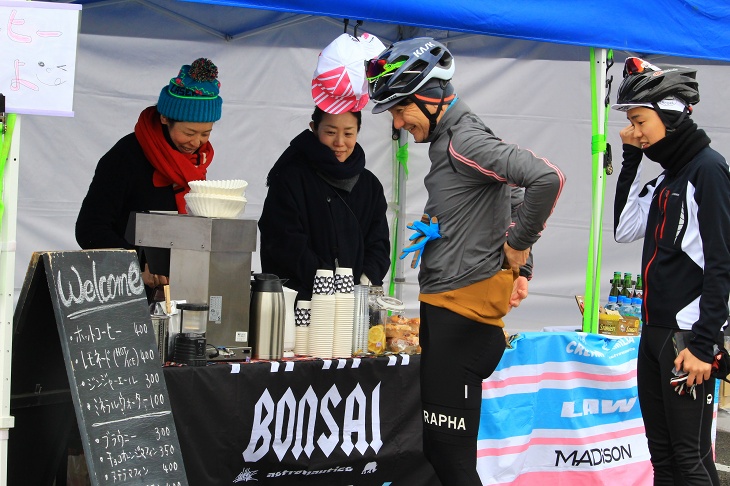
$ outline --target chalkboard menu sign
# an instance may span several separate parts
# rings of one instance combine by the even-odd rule
[[[180,486],[188,484],[163,373],[159,360],[139,264],[134,250],[95,250],[64,252],[43,252],[42,256],[71,391],[92,485],[131,485]]]

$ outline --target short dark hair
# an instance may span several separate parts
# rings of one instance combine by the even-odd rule
[[[176,120],[169,117],[166,117],[168,124],[168,125],[171,129],[179,120]],[[157,117],[161,116],[161,114],[158,109],[157,113]],[[155,105],[156,110],[157,109],[157,105]]]
[[[314,111],[311,116],[314,128],[314,130],[317,130],[325,114],[323,110],[318,107],[315,107]],[[361,127],[362,121],[362,114],[360,110],[356,112],[351,112],[355,117],[357,121],[357,131],[359,132]]]

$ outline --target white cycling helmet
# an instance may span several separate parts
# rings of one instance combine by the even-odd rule
[[[420,37],[396,42],[374,59],[369,60],[366,65],[366,72],[370,97],[375,104],[372,113],[380,113],[399,103],[405,98],[417,93],[432,80],[441,80],[444,88],[452,78],[455,70],[455,61],[448,49],[442,44],[429,37]]]

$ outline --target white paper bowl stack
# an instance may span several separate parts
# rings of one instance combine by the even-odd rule
[[[248,185],[247,181],[236,179],[234,180],[206,180],[190,181],[188,185],[193,193],[200,193],[222,195],[241,197],[245,197],[245,190]]]
[[[201,180],[189,182],[190,192],[185,197],[189,213],[196,216],[223,218],[236,218],[245,208],[247,201],[244,195],[248,183],[243,180]]]
[[[236,218],[244,209],[247,201],[245,197],[240,197],[221,195],[189,192],[185,197],[186,202],[189,214],[200,216],[215,218]]]

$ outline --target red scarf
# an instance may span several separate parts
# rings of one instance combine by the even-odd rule
[[[212,161],[214,154],[213,146],[208,142],[204,144],[193,154],[186,154],[179,151],[167,141],[160,118],[155,106],[150,106],[141,113],[135,128],[135,135],[141,146],[146,157],[155,169],[153,176],[153,186],[158,187],[172,185],[175,193],[177,207],[180,214],[186,214],[186,205],[184,197],[190,190],[188,182],[196,180],[205,180],[207,169]]]

